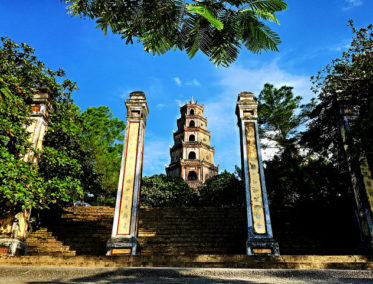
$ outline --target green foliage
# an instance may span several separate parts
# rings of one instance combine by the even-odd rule
[[[207,180],[203,185],[198,188],[199,194],[199,206],[214,206],[235,207],[239,207],[244,206],[245,202],[245,194],[243,182],[240,180],[233,174],[226,171],[223,171],[222,173],[212,177]]]
[[[301,105],[302,96],[294,96],[292,87],[284,86],[278,89],[274,88],[272,84],[265,84],[264,89],[260,92],[259,101],[258,112],[261,136],[276,142],[276,146],[282,150],[271,160],[265,162],[265,172],[266,182],[269,198],[272,206],[279,207],[283,206],[301,208],[302,206],[319,205],[326,206],[335,203],[342,202],[348,195],[345,184],[349,182],[345,174],[340,174],[340,170],[336,165],[314,153],[309,153],[305,156],[300,153],[299,148],[302,147],[299,143],[300,135],[299,128],[306,120],[313,109],[315,103],[314,99],[309,105]]]
[[[295,109],[300,105],[295,101],[289,104],[290,108],[286,110],[279,105],[279,111],[275,108],[263,109],[263,105],[259,105],[259,115],[262,123],[270,123],[270,128],[265,125],[264,129],[274,130],[281,136],[275,141],[286,150],[276,157],[271,161],[266,162],[265,172],[269,197],[276,206],[283,206],[300,207],[315,204],[322,206],[346,205],[352,207],[351,194],[348,190],[350,182],[343,158],[338,127],[341,120],[341,107],[358,115],[353,122],[349,138],[351,145],[350,149],[352,156],[359,157],[361,152],[372,152],[372,127],[373,59],[373,26],[356,30],[350,22],[354,36],[349,50],[343,53],[342,57],[335,60],[312,79],[314,84],[313,91],[318,94],[317,101],[301,109],[300,118],[293,115]],[[301,134],[297,133],[297,123],[306,117],[312,118],[308,121],[307,130]],[[296,149],[299,147],[305,148],[309,151],[307,157],[302,157]],[[281,97],[286,101],[287,95],[282,93]],[[292,155],[286,155],[287,150]],[[294,143],[290,140],[294,139]]]
[[[300,104],[302,97],[300,96],[294,96],[293,91],[293,87],[283,86],[278,89],[268,83],[266,83],[259,96],[258,113],[259,123],[262,137],[275,141],[280,148],[284,149],[288,149],[294,145],[297,139],[298,127],[304,122],[308,108]],[[295,113],[300,109],[301,109],[300,113]]]
[[[181,178],[168,176],[161,174],[143,178],[141,186],[141,205],[155,207],[182,207],[205,206],[221,206],[226,207],[239,206],[243,206],[245,202],[245,194],[242,181],[241,181],[233,174],[225,171],[220,174],[210,178],[196,190],[190,188],[186,182]]]
[[[109,108],[105,106],[87,108],[81,115],[83,122],[83,141],[84,149],[90,153],[91,162],[95,170],[101,177],[101,185],[104,190],[98,191],[96,190],[88,192],[92,193],[95,192],[95,199],[99,204],[114,205],[117,190],[123,144],[124,137],[125,123],[117,118],[114,118]]]
[[[314,84],[313,89],[318,96],[318,104],[311,113],[311,120],[308,126],[308,130],[303,137],[302,142],[315,151],[331,158],[336,162],[340,163],[341,153],[338,129],[338,124],[341,119],[341,108],[353,111],[358,114],[353,124],[350,134],[350,146],[351,155],[355,157],[359,157],[361,152],[373,153],[373,111],[373,26],[369,25],[368,27],[357,30],[354,26],[352,21],[349,22],[353,33],[352,41],[349,50],[342,53],[342,57],[334,60],[321,71],[316,76],[312,78]]]
[[[60,85],[56,78],[65,76],[63,70],[52,71],[34,56],[34,49],[25,44],[19,45],[7,38],[1,38],[0,55],[0,215],[8,214],[29,208],[41,209],[56,205],[72,204],[70,203],[83,195],[83,189],[96,188],[98,184],[98,175],[94,173],[88,159],[88,154],[82,147],[80,142],[82,129],[79,109],[73,103],[71,99],[71,93],[76,87],[75,83],[67,79]],[[54,110],[50,114],[49,126],[44,141],[45,148],[35,155],[40,156],[39,168],[21,159],[30,150],[29,133],[25,130],[29,122],[30,106],[33,96],[40,87],[47,88],[52,98]]]
[[[346,184],[348,184],[348,178],[347,174],[341,175],[339,169],[330,162],[320,158],[309,158],[305,159],[299,156],[290,158],[287,156],[284,155],[280,156],[275,156],[273,160],[266,162],[265,173],[268,196],[272,206],[280,208],[284,206],[289,207],[301,208],[312,204],[316,204],[320,206],[326,207],[330,205],[346,201],[350,197],[346,190]]]
[[[287,9],[287,4],[282,0],[257,0],[235,1],[230,0],[224,1],[209,0],[197,1],[192,5],[190,1],[172,0],[146,0],[142,1],[116,0],[109,1],[93,0],[64,0],[68,5],[69,14],[87,16],[95,20],[106,35],[108,27],[114,34],[118,34],[126,40],[126,44],[133,43],[135,37],[142,43],[146,52],[151,52],[158,55],[163,54],[173,48],[186,51],[191,59],[199,50],[207,55],[213,63],[217,65],[228,66],[235,61],[242,45],[254,53],[259,53],[263,50],[279,51],[277,47],[281,42],[278,35],[259,19],[267,20],[279,24],[274,13]]]
[[[175,207],[190,206],[196,203],[197,195],[195,190],[189,187],[187,183],[180,177],[175,177],[167,176],[163,174],[155,175],[149,177],[143,177],[141,185],[141,199],[140,201],[141,205],[155,207]]]

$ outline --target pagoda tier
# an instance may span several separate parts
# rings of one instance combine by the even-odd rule
[[[214,165],[214,156],[215,148],[210,146],[210,139],[211,135],[210,131],[206,130],[207,124],[207,119],[203,117],[204,105],[198,105],[192,98],[190,102],[188,102],[180,108],[181,117],[177,119],[177,131],[173,132],[174,144],[170,149],[171,163],[166,169],[167,176],[178,176],[183,178],[191,187],[195,188],[214,175],[218,174],[218,167]]]

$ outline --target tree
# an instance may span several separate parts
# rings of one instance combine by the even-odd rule
[[[268,196],[271,206],[279,208],[285,207],[300,208],[308,208],[313,206],[325,208],[329,206],[335,206],[342,203],[347,211],[346,204],[351,207],[351,202],[349,202],[350,194],[346,192],[346,186],[348,179],[348,175],[341,175],[339,169],[331,162],[321,157],[304,157],[300,155],[291,157],[282,156],[276,156],[271,160],[265,163],[265,173]]]
[[[222,173],[214,176],[206,180],[204,184],[198,188],[199,194],[199,206],[209,206],[240,207],[244,206],[246,198],[244,189],[243,182],[240,180],[233,174],[226,171],[223,171]]]
[[[341,120],[341,108],[352,111],[357,115],[352,126],[349,136],[351,143],[350,154],[355,157],[359,157],[362,152],[373,153],[373,137],[371,134],[373,131],[373,100],[372,96],[373,90],[373,26],[369,25],[368,27],[357,30],[354,26],[351,20],[349,24],[354,35],[350,47],[347,51],[343,52],[342,57],[334,60],[315,76],[311,78],[314,84],[313,89],[318,96],[318,104],[311,113],[311,120],[308,124],[308,129],[301,140],[306,146],[311,148],[316,152],[329,157],[336,163],[341,164],[340,137],[338,130],[338,124]]]
[[[346,180],[346,176],[341,176],[336,180],[333,180],[339,176],[339,170],[328,160],[313,153],[300,153],[299,148],[303,146],[298,143],[301,136],[299,128],[306,120],[315,103],[314,99],[309,105],[301,105],[302,96],[294,96],[293,91],[293,87],[287,86],[283,86],[278,89],[272,85],[267,83],[264,87],[259,96],[258,114],[261,133],[262,137],[275,141],[277,147],[283,150],[271,160],[265,162],[265,170],[266,182],[269,196],[272,206],[282,206],[295,207],[313,204],[324,205],[330,204],[336,201],[344,190]]]
[[[6,215],[30,208],[42,209],[57,204],[69,204],[83,194],[83,190],[98,187],[98,175],[93,171],[88,159],[88,153],[82,149],[81,138],[81,125],[80,110],[72,103],[71,92],[76,89],[75,83],[67,79],[61,84],[57,83],[57,78],[65,76],[63,70],[52,71],[34,56],[34,49],[23,43],[19,45],[11,40],[3,37],[0,46],[0,215]],[[40,156],[39,168],[21,159],[31,147],[28,141],[29,137],[26,127],[29,123],[32,97],[40,87],[47,88],[53,101],[54,110],[50,114],[50,124],[45,138],[43,151],[36,154]]]
[[[293,87],[287,86],[282,86],[278,89],[267,82],[259,95],[258,114],[261,137],[274,141],[279,148],[286,151],[295,151],[295,146],[298,136],[298,128],[305,120],[308,111],[311,105],[301,105],[302,96],[294,96],[293,91]]]
[[[190,188],[186,182],[182,178],[178,177],[167,176],[163,174],[159,174],[148,177],[143,177],[141,184],[141,192],[140,203],[145,206],[158,207],[174,207],[191,206],[195,203],[197,199],[197,195],[194,189]]]
[[[185,50],[191,59],[200,50],[209,57],[212,62],[217,65],[228,66],[235,61],[242,45],[251,51],[258,54],[263,50],[271,50],[278,51],[277,47],[281,42],[279,36],[260,20],[261,19],[279,23],[274,13],[287,9],[287,4],[282,0],[227,0],[223,1],[215,0],[188,1],[174,0],[144,0],[140,1],[120,0],[103,1],[99,0],[65,0],[68,5],[69,14],[87,16],[92,19],[97,19],[98,26],[106,34],[108,26],[114,34],[119,34],[128,44],[133,42],[135,38],[142,43],[146,52],[151,52],[158,55],[163,54],[172,49]]]
[[[91,161],[95,170],[101,177],[101,186],[104,190],[95,191],[96,194],[95,199],[101,204],[109,204],[114,205],[118,184],[119,175],[121,163],[122,150],[123,146],[125,123],[117,118],[114,118],[109,108],[105,106],[98,107],[88,107],[81,115],[83,122],[83,139],[84,149],[89,152]]]

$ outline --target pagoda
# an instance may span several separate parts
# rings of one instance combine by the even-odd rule
[[[214,166],[214,156],[215,148],[210,146],[210,142],[211,132],[206,130],[207,124],[207,119],[203,117],[204,105],[198,105],[196,101],[195,103],[192,96],[190,102],[187,101],[185,105],[180,107],[181,116],[177,120],[177,132],[173,131],[174,145],[170,148],[171,164],[165,168],[168,176],[178,176],[182,178],[187,182],[189,186],[196,189],[201,184],[211,177],[218,174],[218,166]]]

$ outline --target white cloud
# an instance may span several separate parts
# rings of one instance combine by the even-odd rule
[[[343,10],[348,10],[355,7],[361,6],[363,4],[363,0],[344,0],[344,1],[347,6],[343,7]]]
[[[198,86],[196,87],[200,86],[200,84],[198,80],[196,79],[191,80],[193,81],[189,81],[184,84],[187,86]]]
[[[193,81],[192,81],[195,86],[200,86],[200,84],[198,80],[197,79],[193,79]]]
[[[234,66],[220,72],[222,78],[218,84],[223,86],[226,88],[226,92],[229,91],[236,99],[239,92],[246,91],[253,92],[257,97],[266,82],[270,83],[278,88],[284,85],[293,86],[294,88],[294,93],[301,96],[308,101],[311,97],[312,94],[310,90],[311,84],[308,76],[292,74],[280,68],[275,61],[273,63],[265,66],[259,69],[251,69],[240,66]]]
[[[363,1],[361,0],[345,0],[345,2],[346,2],[352,6],[359,6],[363,4]]]
[[[173,79],[175,83],[179,86],[195,86],[199,87],[201,85],[199,81],[196,79],[195,78],[192,80],[186,81],[184,84],[183,81],[178,77],[174,77]]]
[[[235,112],[236,101],[239,93],[243,91],[248,91],[252,92],[257,96],[263,87],[265,83],[269,82],[278,88],[283,85],[294,86],[294,95],[300,95],[305,98],[305,102],[310,100],[312,94],[310,90],[311,83],[308,76],[298,75],[290,73],[280,68],[275,61],[273,63],[257,69],[251,69],[243,66],[235,65],[226,70],[218,69],[218,75],[219,79],[217,84],[223,88],[222,92],[216,96],[211,101],[205,102],[205,115],[208,120],[208,128],[211,132],[212,145],[216,144],[215,159],[216,163],[222,163],[222,167],[230,171],[234,171],[234,164],[240,165],[240,155],[239,134]]]
[[[173,79],[178,86],[181,86],[182,84],[182,82],[180,78],[178,77],[174,77]]]
[[[155,106],[159,109],[165,108],[164,107],[167,105],[165,104],[160,103]]]
[[[151,134],[146,133],[145,142],[143,161],[143,167],[144,171],[143,176],[147,176],[152,175],[155,173],[165,173],[165,164],[169,164],[170,161],[169,148],[170,141],[167,139],[163,139],[158,137]]]
[[[122,99],[127,99],[129,98],[129,94],[133,91],[135,90],[133,89],[127,89],[125,90],[120,92],[119,97]]]

